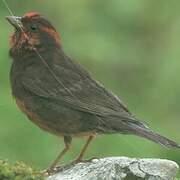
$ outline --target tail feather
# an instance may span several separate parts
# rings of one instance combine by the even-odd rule
[[[144,128],[137,128],[135,132],[133,133],[135,134],[142,137],[146,138],[152,141],[168,148],[180,148],[180,145],[176,143],[176,142],[165,137],[157,133],[152,131],[152,130]]]
[[[134,118],[128,117],[119,118],[115,117],[117,118],[112,118],[110,122],[112,123],[105,123],[105,126],[106,132],[112,133],[116,133],[118,132],[126,134],[132,134],[148,139],[152,141],[168,148],[180,148],[180,144],[176,143],[176,142],[165,137],[151,130],[145,123]]]
[[[133,119],[128,120],[127,118],[124,122],[126,122],[126,124],[130,129],[132,133],[138,136],[148,139],[165,147],[170,148],[180,148],[180,144],[179,144],[172,140],[161,135],[156,132],[155,132],[148,127],[145,123],[136,119],[135,118],[133,122]]]

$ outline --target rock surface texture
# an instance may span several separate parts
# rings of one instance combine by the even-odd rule
[[[175,180],[176,175],[179,169],[179,166],[174,162],[169,160],[159,159],[142,159],[123,157],[109,157],[107,158],[99,159],[95,159],[90,162],[84,163],[80,163],[63,170],[54,175],[48,177],[47,180]]]

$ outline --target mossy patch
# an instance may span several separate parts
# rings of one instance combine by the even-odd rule
[[[6,161],[0,160],[0,180],[43,180],[45,179],[41,174],[40,172],[34,170],[30,167],[21,162],[18,162],[12,165],[11,165]]]

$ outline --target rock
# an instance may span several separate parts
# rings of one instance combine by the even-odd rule
[[[175,162],[169,160],[161,159],[142,159],[123,157],[109,157],[107,158],[99,159],[95,159],[90,162],[82,163],[77,164],[61,171],[56,174],[53,175],[48,177],[47,180],[174,180],[178,171],[179,167]]]

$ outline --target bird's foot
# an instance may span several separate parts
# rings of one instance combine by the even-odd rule
[[[95,157],[94,157],[92,158],[91,158],[87,160],[85,160],[78,158],[70,163],[64,166],[49,167],[48,169],[42,171],[41,173],[45,176],[49,176],[61,171],[65,170],[75,165],[75,164],[82,163],[92,162],[94,159],[99,159]]]
[[[46,175],[46,177],[54,174],[62,169],[62,167],[61,166],[58,166],[54,167],[49,167],[49,168],[42,171],[41,172],[45,177]]]
[[[91,162],[95,159],[99,159],[95,157],[91,158],[87,160],[84,160],[80,158],[78,158],[72,162],[70,164],[74,165],[80,163],[84,163]]]

